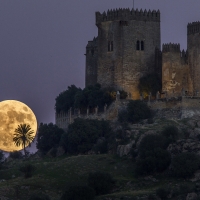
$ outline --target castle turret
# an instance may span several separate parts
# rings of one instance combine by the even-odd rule
[[[187,36],[188,54],[188,62],[190,69],[190,77],[192,81],[192,84],[190,88],[190,92],[194,94],[198,91],[199,93],[200,89],[200,81],[199,83],[200,77],[200,22],[192,22],[194,23],[189,23],[187,27]]]
[[[98,38],[93,37],[95,38],[91,41],[88,41],[88,43],[86,47],[86,63],[85,80],[85,84],[86,86],[91,85],[93,85],[97,83],[97,66],[98,50],[98,46],[97,48],[98,42]]]

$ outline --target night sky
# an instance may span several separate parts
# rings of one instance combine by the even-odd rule
[[[0,101],[10,99],[22,101],[30,107],[35,113],[39,123],[44,123],[55,122],[55,98],[70,85],[74,84],[79,87],[84,88],[85,70],[85,49],[88,40],[92,40],[94,36],[97,36],[97,29],[95,25],[95,11],[101,12],[116,8],[133,8],[133,0],[0,0],[0,66],[1,70],[0,77]],[[161,39],[162,43],[172,42],[181,44],[181,49],[186,49],[187,35],[187,23],[200,20],[200,0],[135,0],[135,8],[141,9],[159,9],[161,13]]]

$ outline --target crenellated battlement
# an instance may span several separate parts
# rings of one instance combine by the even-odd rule
[[[86,47],[87,48],[92,48],[97,47],[98,39],[98,37],[94,37],[92,41],[88,41],[88,43]]]
[[[198,21],[196,22],[188,23],[187,28],[187,33],[188,35],[196,33],[200,33],[200,22]]]
[[[169,43],[167,44],[163,44],[162,47],[162,51],[163,53],[168,52],[181,52],[180,49],[180,44],[179,43],[175,44],[173,43]]]
[[[123,9],[122,8],[118,9],[109,10],[106,12],[104,11],[103,13],[97,12],[96,13],[96,24],[107,21],[124,20],[130,20],[147,21],[155,21],[160,22],[160,13],[159,9],[157,12],[156,10],[150,11],[152,10],[147,11],[145,8],[144,12],[141,8],[140,12],[138,9],[134,10],[135,9],[130,10],[129,8],[127,9]]]

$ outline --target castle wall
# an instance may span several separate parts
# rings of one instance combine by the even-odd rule
[[[86,47],[86,61],[85,80],[85,84],[86,86],[93,85],[97,83],[97,66],[98,52],[98,48],[97,46],[98,42],[98,38],[94,38],[93,41],[89,41]]]
[[[165,44],[163,45],[162,58],[162,91],[167,92],[168,97],[173,96],[181,96],[183,91],[188,91],[189,89],[189,75],[188,77],[189,71],[189,67],[187,63],[187,55],[184,50],[181,53],[180,48],[180,44],[173,44],[169,43],[171,44]]]
[[[127,9],[123,9],[125,10],[110,11],[106,14],[96,13],[96,22],[98,29],[98,59],[97,66],[98,64],[97,75],[97,82],[101,84],[103,87],[112,86],[120,90],[122,89],[129,93],[129,97],[133,99],[138,99],[140,95],[139,96],[138,86],[139,78],[148,73],[154,72],[156,69],[155,56],[155,52],[156,48],[160,50],[160,12],[151,11],[131,11]],[[108,44],[109,40],[113,42],[113,51],[108,51]],[[141,42],[140,43],[139,49],[137,49],[137,41]],[[143,47],[141,46],[143,41]]]
[[[190,75],[192,82],[192,86],[194,86],[190,88],[190,92],[194,95],[197,91],[200,92],[200,53],[200,22],[194,22],[187,25],[187,35],[188,55],[188,61],[190,69]]]

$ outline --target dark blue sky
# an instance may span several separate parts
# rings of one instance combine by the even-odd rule
[[[80,87],[84,88],[85,66],[85,59],[84,55],[87,42],[97,35],[97,29],[95,26],[95,11],[102,11],[115,8],[133,8],[133,0],[0,0],[0,66],[1,70],[0,77],[0,101],[10,99],[18,100],[27,104],[35,113],[39,123],[42,122],[47,123],[55,121],[54,113],[55,98],[61,92],[67,89],[67,86],[74,84]],[[200,20],[200,0],[135,0],[135,8],[144,9],[160,9],[161,13],[161,35],[162,43],[170,42],[181,43],[181,48],[186,49],[187,31],[187,23]]]

